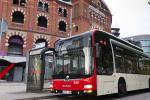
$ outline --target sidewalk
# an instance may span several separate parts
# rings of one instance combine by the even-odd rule
[[[52,94],[47,92],[33,93],[26,93],[26,84],[22,83],[16,83],[4,82],[0,82],[0,100],[12,100],[21,99],[30,98],[39,97],[43,97],[54,96]]]
[[[5,82],[7,81],[5,80],[1,80],[0,78],[0,83]]]

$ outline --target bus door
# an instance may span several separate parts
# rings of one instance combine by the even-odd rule
[[[99,37],[97,36],[95,37],[97,41],[96,41],[95,45],[96,43],[96,64],[97,70],[96,68],[97,72],[97,95],[99,95],[112,94],[114,91],[114,81],[113,68],[114,70],[113,65],[113,58],[112,49],[109,38],[104,38],[104,36]]]
[[[98,59],[97,57],[97,87],[98,95],[112,94],[114,91],[114,82],[113,67],[113,61],[111,48],[109,48],[101,47],[101,53],[102,51],[101,58],[102,59]]]

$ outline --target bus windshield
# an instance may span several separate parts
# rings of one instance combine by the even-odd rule
[[[92,60],[92,47],[88,46],[90,45],[85,45],[79,46],[79,42],[77,42],[78,40],[76,40],[75,39],[76,43],[73,44],[71,43],[69,50],[68,49],[64,49],[64,48],[68,48],[68,46],[70,43],[71,42],[73,42],[74,40],[71,40],[61,45],[61,49],[62,48],[60,51],[57,51],[58,53],[56,57],[56,64],[54,68],[53,77],[53,78],[58,79],[62,79],[66,78],[66,75],[69,75],[71,79],[72,78],[80,78],[87,77],[91,75],[92,75],[93,72],[92,63],[93,65]],[[82,42],[82,39],[80,39],[80,42]],[[72,47],[75,47],[72,49],[70,49]],[[74,46],[75,45],[77,46]]]

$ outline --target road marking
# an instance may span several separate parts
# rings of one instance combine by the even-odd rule
[[[5,68],[1,73],[0,71],[0,79],[2,79],[6,74],[6,73],[10,71],[12,67],[13,69],[14,65],[15,64],[11,64]]]

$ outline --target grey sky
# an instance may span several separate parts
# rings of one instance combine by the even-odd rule
[[[113,16],[112,28],[113,27],[121,28],[120,29],[120,33],[121,33],[120,37],[125,37],[132,36],[140,34],[150,34],[150,5],[147,4],[148,0],[104,0],[110,9]]]

